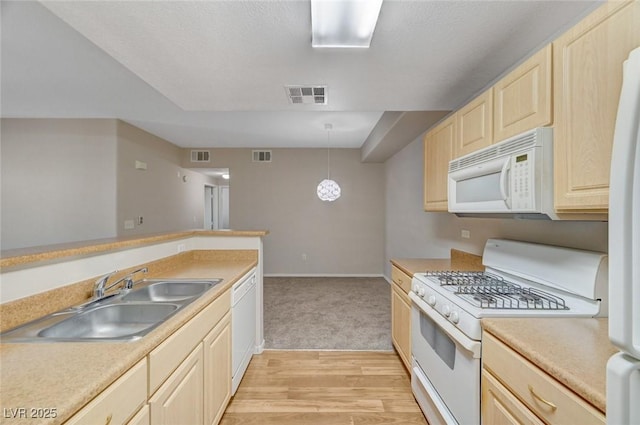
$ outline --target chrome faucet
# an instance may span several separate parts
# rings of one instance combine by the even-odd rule
[[[134,286],[133,275],[140,272],[145,273],[149,272],[147,267],[143,267],[132,272],[108,286],[106,286],[108,279],[114,274],[118,272],[118,269],[105,275],[100,278],[95,282],[93,294],[94,300],[102,299],[105,295],[105,292],[110,289],[123,282],[124,282],[122,289],[122,291],[128,291]]]
[[[149,272],[147,267],[143,267],[132,272],[125,277],[124,280],[125,283],[123,287],[124,290],[129,290],[134,286],[133,275],[140,272],[145,273]]]
[[[93,296],[94,300],[100,299],[104,297],[105,291],[111,288],[121,281],[119,281],[107,287],[106,286],[107,281],[112,275],[118,272],[118,270],[115,270],[97,279],[94,285]]]

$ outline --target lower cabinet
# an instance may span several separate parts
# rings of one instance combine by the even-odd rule
[[[147,382],[147,360],[143,359],[134,366],[67,421],[66,425],[91,425],[102,424],[109,425],[126,424],[146,402]]]
[[[149,401],[150,411],[153,424],[161,425],[180,424],[180,423],[198,425],[203,425],[204,403],[203,393],[204,387],[203,365],[204,361],[202,343],[196,348],[160,388]]]
[[[482,359],[483,363],[482,378],[482,425],[503,424],[581,424],[605,425],[605,415],[532,363],[490,334],[485,332],[482,339]]]
[[[203,342],[204,356],[204,420],[205,425],[215,425],[219,422],[231,397],[231,384],[232,370],[231,347],[231,329],[230,314],[227,314],[207,336]]]
[[[145,404],[138,412],[127,424],[128,425],[150,425],[150,417],[149,406]]]
[[[392,271],[391,298],[392,322],[392,342],[405,366],[407,370],[411,370],[411,302],[407,294],[403,288],[406,287],[408,292],[410,286],[411,278],[393,265]]]
[[[166,425],[184,424],[195,425],[214,425],[218,424],[230,399],[232,374],[231,367],[231,329],[230,290],[223,294],[160,344],[143,359],[107,388],[65,423],[73,425]]]
[[[483,424],[497,424],[506,425],[510,424],[519,425],[543,425],[544,423],[540,420],[506,388],[495,378],[487,371],[483,369],[481,382],[482,388],[482,416]]]

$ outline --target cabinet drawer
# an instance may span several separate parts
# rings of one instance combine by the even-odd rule
[[[146,402],[147,394],[147,364],[146,359],[143,359],[101,393],[97,397],[84,407],[69,420],[65,425],[88,425],[105,424],[116,425],[125,424],[128,419]]]
[[[402,289],[406,293],[410,292],[411,286],[411,282],[412,278],[408,275],[395,266],[392,266],[392,281]]]
[[[205,337],[208,333],[230,309],[230,291],[229,289],[207,307],[168,338],[149,354],[149,395],[153,394],[159,387],[190,353]]]
[[[502,382],[513,394],[546,423],[555,424],[566,424],[570,423],[583,424],[605,424],[604,415],[550,376],[488,333],[483,333],[482,350],[483,367],[488,370]]]

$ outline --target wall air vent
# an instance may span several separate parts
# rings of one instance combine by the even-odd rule
[[[206,150],[191,150],[190,155],[191,153],[191,162],[210,162],[210,152]]]
[[[285,88],[290,104],[304,104],[327,105],[327,86],[316,85],[314,86],[308,85],[304,86],[300,85],[286,85]]]
[[[252,162],[271,162],[272,156],[272,151],[270,150],[253,150],[252,153]]]

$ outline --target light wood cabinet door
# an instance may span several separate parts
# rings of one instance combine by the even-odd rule
[[[128,425],[150,425],[150,417],[149,406],[145,404],[127,424]]]
[[[68,420],[65,424],[70,425],[90,425],[101,424],[120,425],[126,423],[146,401],[147,385],[147,360],[143,359],[102,392],[93,400]]]
[[[409,297],[395,284],[391,284],[392,314],[392,341],[401,359],[407,368],[407,370],[411,370],[411,306]]]
[[[539,419],[495,378],[485,370],[482,370],[481,390],[482,389],[481,399],[482,421],[483,425],[543,425],[544,423]]]
[[[552,121],[552,47],[550,43],[528,59],[494,85],[493,142],[496,143],[536,127],[551,125]]]
[[[203,403],[203,351],[202,344],[199,344],[158,390],[149,401],[152,425],[171,425],[180,424],[203,425],[204,412]]]
[[[228,313],[207,336],[204,340],[204,411],[205,425],[214,425],[218,424],[230,399],[231,395],[232,374],[230,313]]]
[[[554,84],[555,128],[554,139],[555,207],[558,212],[581,211],[605,212],[608,208],[609,178],[611,154],[615,121],[622,80],[622,65],[631,50],[640,45],[640,1],[612,1],[605,4],[559,38],[553,43],[554,57]]]
[[[485,332],[482,338],[482,350],[483,368],[495,377],[532,412],[545,423],[552,424],[566,424],[573,423],[599,425],[605,425],[605,417],[601,412],[581,398],[569,389],[489,333]]]
[[[455,158],[463,156],[488,146],[493,143],[493,124],[492,120],[493,110],[493,94],[491,88],[458,110],[456,114],[456,128],[457,134],[454,155]]]
[[[448,211],[448,205],[447,182],[448,176],[448,165],[453,157],[453,152],[456,134],[455,115],[451,115],[426,134],[424,140],[424,209],[427,211]]]

